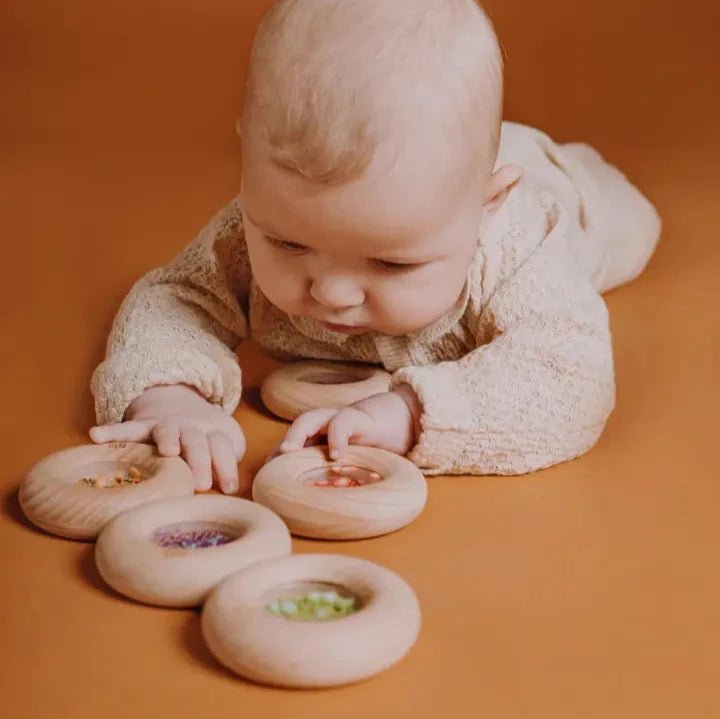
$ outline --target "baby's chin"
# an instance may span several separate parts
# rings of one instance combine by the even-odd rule
[[[334,325],[327,323],[322,323],[325,328],[336,333],[351,336],[366,334],[378,334],[396,337],[400,337],[419,333],[433,322],[427,322],[409,323],[400,321],[396,322],[387,322],[370,322],[361,326],[350,326]]]
[[[363,335],[378,334],[399,337],[419,332],[430,323],[420,323],[410,324],[406,322],[376,321],[367,321],[361,324],[349,325],[336,324],[320,320],[310,315],[294,315],[302,317],[306,321],[317,327],[335,334],[349,337]]]

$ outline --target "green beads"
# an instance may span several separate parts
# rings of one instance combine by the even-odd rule
[[[306,596],[280,600],[277,600],[266,606],[267,612],[293,620],[322,620],[343,617],[356,611],[355,597],[342,597],[335,591],[311,591]]]

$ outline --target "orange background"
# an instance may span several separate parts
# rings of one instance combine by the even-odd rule
[[[720,192],[719,5],[713,0],[645,0],[488,2],[508,56],[507,118],[537,125],[559,140],[588,140],[630,175],[657,204],[666,223],[662,245],[644,276],[609,296],[618,373],[618,406],[598,447],[578,461],[522,478],[432,478],[427,509],[413,525],[393,536],[353,543],[296,542],[295,550],[344,552],[375,560],[397,571],[414,586],[422,603],[424,624],[419,643],[400,665],[365,684],[330,691],[290,692],[251,685],[222,670],[201,643],[198,613],[137,606],[106,589],[93,566],[92,546],[45,536],[22,519],[14,490],[33,462],[61,448],[85,442],[93,417],[88,384],[118,304],[140,274],[169,260],[239,188],[240,154],[234,127],[251,36],[270,0],[153,0],[149,2],[6,0],[1,7],[0,193],[2,233],[2,411],[4,512],[0,517],[1,631],[0,714],[9,718],[213,717],[487,717],[711,717],[720,714],[718,680],[720,609],[717,439]],[[239,349],[249,388],[238,413],[251,447],[241,471],[253,472],[283,429],[259,409],[257,384],[273,364],[250,344]]]

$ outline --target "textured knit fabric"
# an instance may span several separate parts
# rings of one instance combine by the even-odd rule
[[[93,373],[92,384],[98,424],[122,421],[127,405],[147,387],[158,384],[187,383],[232,414],[241,397],[241,373],[233,347],[249,335],[269,351],[284,358],[312,358],[379,363],[393,374],[393,382],[412,385],[422,404],[421,431],[408,457],[428,474],[521,474],[576,457],[595,445],[614,406],[615,390],[612,351],[607,312],[601,293],[635,278],[645,268],[659,238],[660,220],[652,204],[617,170],[586,144],[558,144],[537,129],[506,122],[503,126],[497,166],[513,163],[523,168],[525,174],[498,211],[485,215],[465,287],[454,308],[418,333],[398,337],[373,333],[349,336],[330,331],[309,317],[290,317],[269,303],[253,280],[245,242],[238,196],[225,205],[169,265],[149,272],[135,284],[121,306],[108,339],[106,360]]]

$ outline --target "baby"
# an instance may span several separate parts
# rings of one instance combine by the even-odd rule
[[[291,425],[278,451],[294,451],[326,434],[332,456],[340,459],[348,442],[378,447],[407,456],[428,474],[519,474],[577,457],[596,444],[615,402],[614,372],[607,309],[600,294],[639,275],[657,243],[661,223],[653,207],[623,175],[586,144],[558,144],[536,129],[502,121],[502,56],[490,20],[473,0],[280,0],[266,16],[255,38],[238,130],[244,147],[241,190],[170,264],[144,275],[125,298],[108,339],[107,356],[91,378],[98,424],[90,430],[93,441],[153,441],[164,456],[184,455],[200,488],[238,492],[237,462],[245,452],[244,436],[232,416],[241,396],[241,372],[233,347],[248,335],[276,356],[365,362],[382,365],[392,373],[392,388],[344,409],[319,409],[305,413]]]

